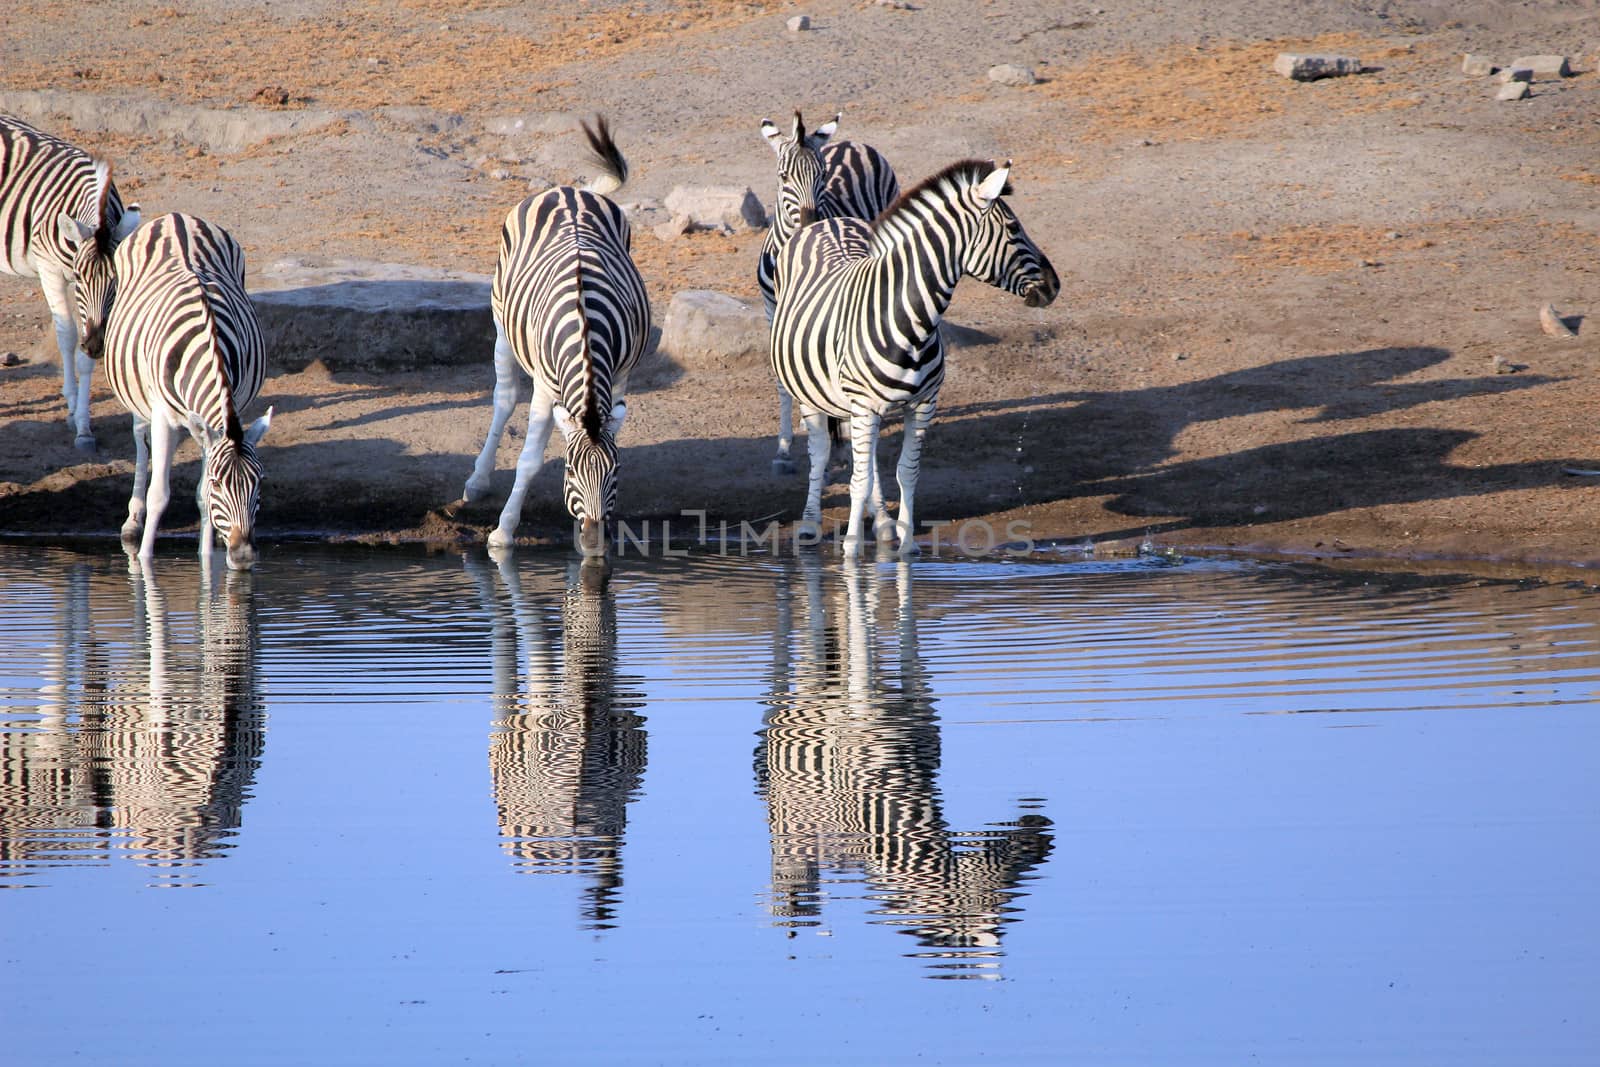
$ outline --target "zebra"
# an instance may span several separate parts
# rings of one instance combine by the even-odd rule
[[[265,378],[265,345],[252,305],[244,290],[245,263],[242,249],[226,230],[198,218],[174,213],[146,221],[117,248],[114,260],[116,284],[105,328],[105,366],[113,391],[134,416],[136,463],[134,486],[121,536],[126,545],[138,541],[140,562],[152,560],[159,521],[170,498],[170,468],[185,427],[202,449],[199,550],[203,562],[210,562],[213,530],[225,540],[229,569],[248,570],[256,562],[253,538],[262,468],[256,449],[271,424],[272,408],[246,429],[238,416],[256,398]]]
[[[94,363],[102,354],[105,295],[111,284],[113,248],[141,221],[137,204],[124,205],[112,179],[112,164],[14,117],[0,114],[0,272],[39,279],[53,322],[62,365],[62,393],[77,449],[92,453],[96,446],[90,427],[90,391]]]
[[[758,259],[757,280],[769,324],[776,308],[775,267],[778,254],[799,227],[821,219],[847,217],[871,220],[899,197],[898,180],[886,157],[870,145],[854,142],[829,143],[843,114],[807,133],[799,110],[787,136],[768,119],[762,119],[761,134],[777,156],[779,185],[773,222],[767,233]],[[772,464],[775,474],[791,474],[796,471],[790,456],[793,433],[792,397],[779,382],[779,450]],[[830,438],[838,429],[830,420]]]
[[[843,548],[848,557],[860,552],[863,512],[871,502],[876,538],[883,545],[894,528],[901,553],[915,553],[913,502],[922,446],[944,377],[944,352],[938,324],[963,273],[1021,296],[1029,307],[1050,305],[1059,291],[1059,277],[1003,199],[1012,165],[968,159],[951,165],[908,191],[871,223],[840,217],[801,228],[779,255],[776,273],[778,300],[772,327],[771,360],[777,378],[801,404],[808,433],[811,464],[807,499],[798,533],[817,537],[828,448],[825,425],[828,416],[849,418],[852,450],[851,510]],[[897,475],[902,498],[898,518],[891,524],[884,507],[876,470],[876,444],[882,417],[895,409],[909,410]]]
[[[498,444],[519,392],[514,362],[534,380],[527,433],[517,464],[514,485],[488,543],[495,548],[512,545],[529,483],[540,468],[553,423],[565,437],[564,497],[567,511],[579,525],[578,547],[587,558],[606,555],[606,524],[615,512],[617,492],[617,437],[626,415],[625,394],[629,374],[644,352],[651,314],[644,283],[631,257],[631,232],[623,211],[605,195],[625,184],[629,169],[603,116],[593,124],[579,123],[602,174],[586,187],[559,186],[523,200],[506,217],[490,298],[495,326],[493,413],[489,433],[462,494],[465,503],[481,498],[488,489]]]
[[[900,929],[943,958],[976,969],[994,968],[1005,927],[1014,921],[1022,885],[1054,850],[1049,818],[1025,811],[976,833],[950,825],[939,780],[941,740],[932,675],[920,651],[912,563],[902,559],[892,572],[846,560],[837,576],[826,575],[814,554],[786,561],[776,581],[777,624],[773,633],[776,655],[754,758],[757,790],[766,804],[770,838],[772,915],[787,927],[820,923],[830,885],[863,881],[873,923]]]

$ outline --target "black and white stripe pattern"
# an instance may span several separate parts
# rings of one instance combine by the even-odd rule
[[[800,226],[831,218],[873,219],[899,196],[898,181],[890,163],[876,148],[855,142],[829,143],[841,115],[807,134],[800,111],[796,111],[791,129],[786,136],[769,120],[763,120],[760,131],[777,156],[779,184],[775,214],[758,259],[757,279],[769,323],[776,305],[775,267],[778,254]],[[773,465],[775,473],[788,474],[795,470],[790,457],[793,436],[792,397],[779,383],[779,446]]]
[[[821,516],[821,493],[828,452],[827,417],[849,418],[852,447],[851,510],[844,551],[853,555],[860,547],[863,515],[870,501],[879,542],[887,540],[890,527],[875,469],[876,440],[883,415],[901,408],[909,411],[898,470],[901,504],[895,526],[902,552],[915,552],[913,502],[922,446],[944,375],[944,351],[937,327],[963,273],[1021,296],[1030,307],[1052,303],[1059,289],[1058,276],[1002,199],[1011,167],[973,160],[954,164],[912,189],[870,224],[852,219],[827,220],[800,229],[780,254],[777,266],[778,301],[773,324],[771,358],[779,381],[801,405],[808,431],[811,469],[802,529],[815,535]]]
[[[1021,882],[1048,857],[1053,845],[1048,819],[1031,813],[974,831],[957,830],[946,820],[940,784],[941,740],[931,675],[920,655],[911,564],[903,560],[892,573],[854,561],[845,563],[837,585],[812,553],[786,563],[778,583],[777,660],[754,761],[759,790],[766,803],[771,837],[772,913],[796,924],[821,917],[829,886],[865,880],[873,920],[913,934],[924,947],[963,950],[996,948],[1014,913]],[[988,955],[981,951],[959,953],[973,965]],[[892,606],[893,624],[879,619]]]
[[[52,316],[62,361],[63,395],[78,448],[93,452],[95,444],[90,427],[90,389],[94,360],[100,358],[106,294],[111,284],[112,254],[115,244],[140,222],[136,204],[125,208],[112,180],[110,164],[16,118],[0,114],[0,272],[39,279]]]
[[[604,174],[587,188],[560,186],[524,200],[507,215],[491,296],[496,331],[494,408],[490,431],[463,492],[467,501],[478,499],[488,489],[497,446],[518,394],[514,360],[534,381],[527,434],[517,465],[515,484],[488,543],[500,547],[512,545],[530,480],[541,466],[552,424],[560,426],[566,441],[565,504],[579,526],[578,547],[588,557],[606,553],[606,524],[615,513],[617,490],[617,436],[626,413],[624,399],[628,375],[643,353],[648,334],[649,306],[643,281],[630,256],[631,232],[622,210],[605,195],[625,183],[628,169],[603,118],[582,127]]]
[[[125,543],[138,539],[140,560],[151,560],[160,518],[170,498],[170,467],[185,428],[202,448],[200,552],[208,561],[213,530],[225,541],[229,568],[248,569],[255,561],[253,537],[262,468],[255,449],[270,424],[272,409],[245,430],[238,415],[256,398],[265,377],[265,344],[244,285],[245,266],[242,249],[226,231],[199,218],[175,213],[158,217],[137,228],[115,252],[116,292],[105,327],[105,361],[108,380],[119,399],[133,413],[136,450],[135,484],[122,534]]]

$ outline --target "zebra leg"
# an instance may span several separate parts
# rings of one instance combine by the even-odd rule
[[[809,468],[807,498],[802,517],[796,528],[796,538],[814,544],[821,538],[821,498],[826,476],[829,449],[827,423],[827,416],[819,412],[803,410],[802,417],[806,428],[810,464]]]
[[[135,447],[135,459],[134,484],[128,507],[128,517],[121,529],[121,541],[130,546],[139,541],[146,523],[146,495],[150,477],[150,422],[135,414],[133,432]]]
[[[797,472],[791,457],[791,450],[793,434],[793,401],[791,396],[781,383],[777,385],[779,401],[779,427],[778,452],[772,463],[773,473],[779,475],[791,475]]]
[[[90,453],[95,452],[95,442],[89,426],[90,392],[94,361],[80,349],[76,320],[73,313],[72,279],[55,268],[43,267],[38,271],[43,292],[51,314],[61,359],[63,387],[62,393],[67,409],[68,424],[75,432],[75,447]]]
[[[493,394],[493,413],[488,436],[463,490],[463,499],[470,502],[480,499],[488,490],[494,469],[496,452],[507,422],[518,400],[518,369],[513,352],[498,322],[496,322],[496,340],[494,350],[495,382]]]
[[[899,550],[902,555],[916,554],[920,550],[915,540],[914,527],[914,497],[920,469],[920,457],[924,440],[936,409],[936,401],[930,400],[914,406],[907,416],[901,453],[897,468],[897,478],[901,494],[899,515],[896,524],[899,541]]]
[[[155,542],[161,517],[170,499],[170,479],[172,462],[180,440],[177,429],[157,411],[149,422],[150,438],[150,479],[146,497],[147,513],[139,555],[142,564],[147,564],[153,560]]]
[[[507,548],[514,543],[515,530],[519,524],[524,499],[531,481],[542,465],[547,442],[553,426],[552,412],[556,399],[542,384],[536,384],[529,406],[529,422],[524,444],[517,463],[515,481],[495,530],[489,535],[488,543],[491,548]]]
[[[877,441],[881,420],[879,414],[868,412],[852,413],[850,420],[852,459],[850,487],[851,503],[849,520],[843,545],[846,558],[854,558],[859,554],[862,538],[863,517],[876,480],[875,462]]]

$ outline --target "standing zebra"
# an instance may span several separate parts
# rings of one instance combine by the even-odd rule
[[[93,453],[96,445],[90,429],[90,391],[94,362],[102,353],[105,299],[112,282],[112,254],[116,244],[139,224],[138,205],[124,206],[111,178],[111,164],[15,118],[0,114],[0,267],[0,272],[39,279],[52,316],[62,363],[62,391],[77,448]]]
[[[466,502],[480,498],[489,489],[496,449],[518,394],[518,381],[512,359],[534,380],[526,438],[518,460],[514,485],[488,544],[500,547],[512,545],[530,481],[541,467],[553,420],[566,439],[565,508],[580,525],[578,545],[585,557],[606,555],[606,524],[614,514],[617,492],[617,436],[626,414],[624,399],[628,375],[644,351],[649,325],[649,305],[643,281],[630,256],[631,232],[622,210],[606,196],[627,180],[627,165],[603,116],[593,125],[580,123],[602,175],[584,189],[563,185],[523,200],[506,216],[491,297],[496,332],[493,413],[488,436],[463,491]]]
[[[140,540],[140,561],[150,561],[161,516],[170,498],[170,467],[185,427],[202,448],[200,550],[202,561],[210,559],[213,528],[226,542],[228,567],[248,570],[255,562],[253,534],[262,468],[255,449],[271,423],[272,408],[246,430],[238,416],[258,394],[265,376],[265,344],[245,288],[243,250],[225,230],[189,215],[169,214],[145,222],[115,252],[116,291],[105,327],[106,372],[115,394],[133,414],[136,451],[135,483],[121,537],[127,543]]]
[[[828,448],[825,426],[828,416],[849,417],[852,448],[851,511],[843,550],[850,556],[860,551],[863,512],[871,501],[877,540],[886,542],[890,526],[876,474],[876,443],[882,416],[895,409],[910,409],[897,471],[902,503],[896,523],[901,553],[915,552],[913,504],[922,444],[933,415],[944,372],[944,353],[938,325],[963,273],[1022,296],[1029,307],[1044,307],[1056,299],[1060,279],[1000,196],[1007,192],[1010,167],[970,159],[950,166],[907,192],[872,223],[840,218],[816,223],[799,230],[779,255],[776,274],[778,298],[772,330],[771,359],[779,380],[800,403],[808,431],[811,468],[801,531],[817,535],[821,516],[821,494]]]
[[[898,179],[887,159],[873,146],[852,142],[828,143],[842,115],[838,115],[807,135],[801,114],[797,109],[790,132],[785,136],[773,122],[763,119],[760,131],[777,156],[779,185],[774,220],[763,243],[757,266],[757,280],[770,324],[776,305],[775,267],[778,254],[800,227],[822,219],[847,217],[871,220],[899,197]],[[778,455],[773,460],[774,473],[795,473],[790,454],[793,434],[791,396],[781,383],[777,385],[780,406]]]

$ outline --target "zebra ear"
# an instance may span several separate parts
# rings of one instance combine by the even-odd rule
[[[84,242],[93,237],[95,230],[67,214],[61,213],[58,219],[58,229],[60,237],[71,247],[75,250]]]
[[[806,138],[807,145],[814,150],[818,150],[826,144],[836,131],[839,122],[842,117],[842,113],[836,113],[835,117],[830,121],[820,126]]]
[[[1011,163],[1009,159],[1004,166],[998,167],[976,186],[976,192],[985,207],[1001,196],[1007,184]]]
[[[620,401],[613,405],[611,415],[606,425],[606,430],[613,436],[619,433],[626,416],[627,408],[624,402]]]
[[[244,442],[253,448],[258,445],[270,427],[274,408],[270,406],[261,417],[254,421],[244,434]]]
[[[553,406],[551,414],[557,426],[563,434],[564,438],[570,438],[577,428],[576,423],[568,410],[562,404]]]
[[[761,123],[761,134],[776,153],[781,153],[783,136],[778,127],[769,119],[763,119]]]

